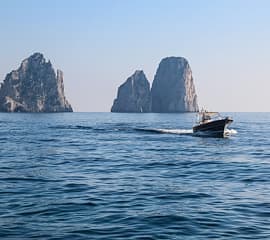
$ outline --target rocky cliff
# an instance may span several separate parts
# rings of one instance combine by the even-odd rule
[[[117,97],[114,101],[113,105],[111,109],[111,112],[150,112],[151,102],[150,85],[143,71],[136,71],[133,75],[126,80],[126,82],[121,85],[118,89]]]
[[[41,53],[35,53],[22,62],[18,70],[15,70],[8,74],[1,85],[0,92],[0,111],[9,112],[72,112],[72,108],[66,99],[64,94],[63,73],[58,69],[56,74],[50,61],[46,61]]]
[[[170,57],[162,59],[160,63],[154,78],[151,91],[152,101],[152,106],[151,108],[152,112],[164,113],[177,112],[194,112],[199,110],[197,101],[197,97],[193,80],[191,69],[186,59],[181,57]]]

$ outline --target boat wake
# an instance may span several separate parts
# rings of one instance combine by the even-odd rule
[[[153,133],[164,134],[170,134],[185,135],[202,136],[204,136],[204,134],[197,134],[193,132],[193,129],[153,129],[137,128],[136,131],[140,131]],[[226,135],[224,136],[229,136],[236,135],[238,132],[236,130],[232,129],[226,129],[224,133]]]
[[[184,135],[188,135],[193,134],[193,130],[191,129],[148,129],[140,128],[135,130],[139,131],[150,132],[154,133],[158,133],[173,134]]]
[[[224,132],[225,135],[236,135],[238,133],[237,130],[233,129],[226,129]]]

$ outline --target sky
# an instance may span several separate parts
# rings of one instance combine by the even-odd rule
[[[189,61],[193,74],[199,105],[212,111],[229,112],[269,112],[270,72],[270,1],[266,0],[136,0],[48,0],[44,1],[30,0],[9,0],[0,2],[0,83],[4,80],[7,73],[18,68],[22,60],[37,52],[43,53],[46,59],[51,61],[55,69],[61,69],[64,73],[65,94],[76,112],[109,112],[117,92],[117,88],[131,75],[137,70],[143,70],[151,84],[158,66],[162,58],[170,56],[179,56],[184,57]]]

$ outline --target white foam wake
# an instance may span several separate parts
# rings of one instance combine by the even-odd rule
[[[154,130],[161,133],[165,133],[176,134],[193,134],[193,130],[191,129],[152,129]]]
[[[233,129],[226,129],[224,133],[226,134],[224,135],[236,135],[238,133],[237,130]]]
[[[194,129],[160,129],[156,128],[152,129],[148,129],[140,128],[142,129],[137,129],[135,130],[148,132],[161,133],[171,134],[186,135],[192,135],[194,133],[193,130]],[[224,133],[225,136],[231,136],[237,134],[237,131],[233,129],[226,129]],[[202,136],[204,135],[203,132],[200,132],[200,134],[195,136]]]

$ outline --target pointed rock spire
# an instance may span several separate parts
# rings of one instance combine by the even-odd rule
[[[0,92],[0,111],[9,112],[71,112],[72,108],[66,99],[64,95],[63,74],[57,71],[57,76],[49,60],[48,63],[41,53],[35,53],[27,59],[23,60],[18,70],[15,70],[8,74],[1,85]]]
[[[168,57],[163,59],[162,59],[157,70],[152,86],[151,92],[152,102],[152,112],[162,113],[179,112],[195,112],[199,110],[197,101],[197,97],[196,93],[193,79],[191,69],[188,62],[185,58],[181,57]]]
[[[114,101],[113,105],[111,109],[111,112],[150,112],[151,99],[150,90],[150,85],[143,71],[141,71],[137,70],[133,75],[126,80],[126,82],[121,85],[118,89],[117,97]]]

